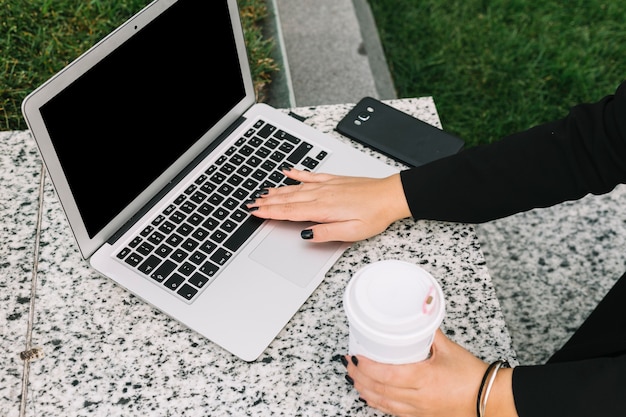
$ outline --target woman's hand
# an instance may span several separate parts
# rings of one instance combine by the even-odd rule
[[[302,233],[302,237],[314,242],[337,241],[358,241],[381,233],[393,222],[411,215],[404,193],[399,174],[380,179],[375,178],[351,177],[314,173],[292,169],[282,171],[287,176],[301,184],[268,189],[254,201],[247,205],[253,215],[261,218],[296,221],[309,221],[318,223]]]
[[[477,396],[480,384],[488,365],[460,346],[447,338],[438,330],[433,344],[431,357],[424,361],[405,365],[392,365],[382,364],[361,356],[354,358],[346,357],[348,375],[347,380],[354,385],[362,400],[372,407],[396,416],[433,417],[476,417]],[[501,369],[498,373],[487,403],[485,417],[517,417],[513,400],[511,380],[512,369]]]

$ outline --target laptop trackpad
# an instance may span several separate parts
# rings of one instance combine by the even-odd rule
[[[250,258],[282,276],[300,287],[306,287],[319,271],[336,252],[342,246],[342,242],[314,243],[301,239],[300,232],[308,226],[302,223],[283,222],[274,228],[250,254]]]

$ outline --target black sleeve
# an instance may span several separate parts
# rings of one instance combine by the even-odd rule
[[[609,192],[618,184],[626,182],[626,82],[613,94],[596,103],[579,105],[573,108],[567,117],[502,139],[492,144],[468,149],[458,154],[401,173],[403,187],[414,218],[475,223],[492,220],[534,208],[550,206],[568,200],[578,199],[589,193],[598,194]]]
[[[607,417],[621,417],[626,415],[626,354],[617,357],[592,359],[582,361],[557,363],[538,366],[518,366],[513,371],[513,390],[517,412],[520,417],[553,417],[557,416],[578,417],[598,416]]]

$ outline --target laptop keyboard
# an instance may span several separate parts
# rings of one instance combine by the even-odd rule
[[[255,196],[260,189],[297,183],[281,174],[281,166],[286,165],[312,171],[327,156],[327,152],[272,125],[259,120],[231,147],[155,218],[117,254],[117,258],[134,268],[154,282],[158,283],[184,301],[191,302],[217,277],[220,271],[264,221],[251,215],[243,203]]]

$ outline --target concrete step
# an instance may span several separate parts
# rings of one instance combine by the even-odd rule
[[[366,0],[268,0],[272,18],[267,33],[278,42],[274,57],[281,67],[281,71],[275,75],[271,87],[269,103],[278,107],[310,106],[323,104],[354,103],[364,96],[371,96],[382,99],[396,98],[396,94],[379,38],[374,20]]]

